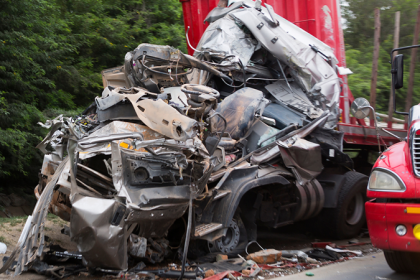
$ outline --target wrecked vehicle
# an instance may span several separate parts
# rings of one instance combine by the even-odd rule
[[[338,238],[352,237],[359,232],[364,222],[364,204],[367,177],[354,171],[353,162],[342,150],[343,133],[335,130],[340,113],[338,104],[341,86],[333,50],[313,36],[310,45],[298,40],[299,29],[295,35],[286,32],[280,23],[286,21],[275,14],[270,5],[254,2],[240,1],[227,8],[216,8],[206,17],[210,24],[192,56],[168,46],[141,44],[134,50],[126,54],[123,66],[103,71],[104,91],[77,119],[58,117],[42,125],[51,131],[38,146],[45,154],[38,185],[35,190],[38,201],[33,214],[28,220],[15,250],[1,270],[8,269],[16,258],[15,275],[25,271],[31,263],[42,256],[44,245],[44,221],[48,211],[70,222],[70,236],[87,267],[121,271],[128,270],[128,259],[145,260],[151,263],[158,263],[178,249],[184,265],[187,255],[198,256],[209,252],[238,253],[257,237],[257,225],[276,228],[316,217],[323,223],[327,232]]]

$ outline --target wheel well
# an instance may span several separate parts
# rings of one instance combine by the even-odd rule
[[[292,184],[286,185],[275,183],[267,185],[264,185],[250,190],[243,195],[239,203],[239,207],[241,210],[241,218],[247,229],[249,240],[255,240],[256,236],[257,225],[262,225],[268,227],[276,227],[280,224],[289,223],[293,222],[295,214],[294,208],[297,204],[297,197],[295,193],[295,188]]]
[[[321,185],[324,191],[325,199],[323,208],[337,208],[337,203],[338,197],[342,187],[346,183],[346,178],[345,174],[341,170],[326,168],[317,178]]]
[[[235,180],[226,179],[226,183],[221,186],[220,190],[227,191],[231,192],[229,194],[218,201],[216,201],[217,204],[214,208],[214,212],[212,221],[217,223],[221,223],[225,227],[227,226],[233,217],[238,206],[244,195],[251,190],[256,188],[260,188],[264,186],[275,184],[284,185],[290,185],[290,182],[283,177],[278,175],[270,176],[248,180],[243,180],[241,177],[240,184],[236,184]]]

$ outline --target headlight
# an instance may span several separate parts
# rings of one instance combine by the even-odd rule
[[[395,229],[397,235],[402,236],[404,236],[407,232],[407,228],[403,225],[398,225]]]
[[[405,191],[406,188],[404,184],[398,176],[394,173],[390,171],[387,171],[379,169],[375,169],[371,174],[370,176],[368,188],[369,190],[378,191]]]

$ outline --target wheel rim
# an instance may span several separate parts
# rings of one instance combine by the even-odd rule
[[[346,220],[347,224],[352,225],[354,225],[358,223],[361,219],[363,214],[364,208],[364,202],[363,197],[361,193],[357,193],[351,200],[347,208]]]
[[[222,237],[222,240],[221,241],[225,246],[230,244],[232,240],[234,235],[234,231],[233,228],[228,228],[226,235],[227,236]]]
[[[229,253],[233,251],[237,246],[239,243],[240,236],[240,232],[239,228],[237,224],[233,219],[230,223],[225,236],[218,239],[214,242],[214,246],[218,249],[215,249],[223,253]]]

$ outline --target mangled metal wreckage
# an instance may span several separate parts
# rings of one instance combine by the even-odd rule
[[[240,1],[227,8],[216,8],[206,18],[210,23],[192,57],[168,46],[142,44],[126,55],[124,66],[103,71],[105,90],[77,119],[59,117],[44,124],[51,131],[38,146],[45,154],[39,184],[35,190],[38,202],[11,257],[4,267],[3,272],[16,259],[15,274],[25,271],[34,260],[41,257],[44,247],[44,222],[48,210],[70,223],[70,235],[87,267],[122,270],[128,269],[128,258],[141,259],[154,263],[162,261],[173,249],[173,234],[179,246],[187,251],[190,240],[213,252],[231,253],[241,251],[248,242],[256,239],[257,223],[274,228],[316,216],[324,205],[324,190],[316,179],[332,150],[335,155],[329,161],[352,169],[352,162],[342,151],[342,134],[334,130],[339,114],[340,80],[337,75],[336,59],[329,47],[275,14],[271,7]]]

